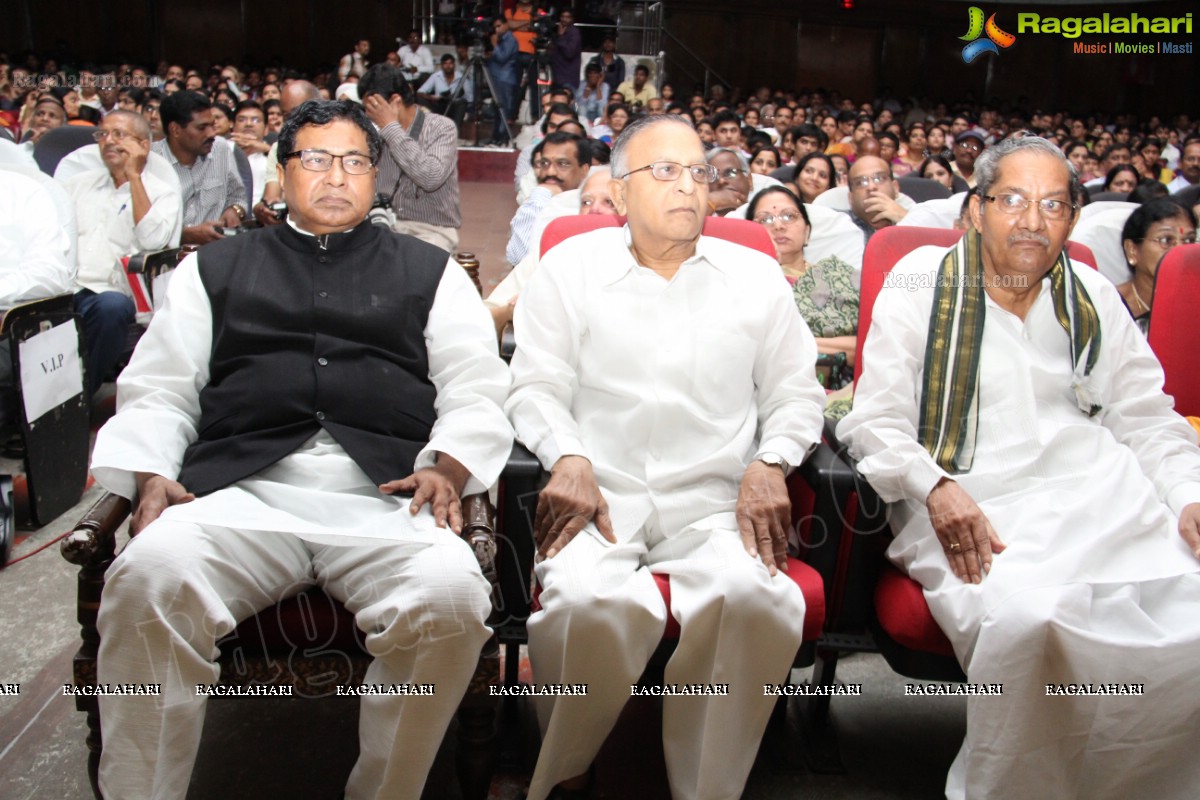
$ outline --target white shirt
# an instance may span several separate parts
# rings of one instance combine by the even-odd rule
[[[74,220],[63,218],[50,192],[34,178],[9,169],[0,169],[0,309],[7,309],[21,303],[70,292],[75,276],[75,265],[70,257],[74,234]]]
[[[119,259],[140,252],[150,252],[168,247],[182,226],[182,210],[179,192],[147,171],[143,171],[142,180],[152,206],[139,223],[134,224],[133,205],[129,182],[117,188],[107,168],[77,174],[66,183],[66,188],[74,203],[79,238],[76,288],[99,292],[109,291],[130,292]]]
[[[428,74],[433,73],[435,68],[431,51],[424,45],[419,45],[415,51],[406,43],[397,52],[401,62],[402,72],[411,80],[421,74]],[[411,66],[417,68],[415,73],[410,70]]]
[[[773,452],[798,465],[820,438],[825,397],[813,374],[817,348],[774,258],[723,240],[701,236],[695,253],[669,282],[636,263],[629,248],[628,227],[604,229],[570,238],[547,253],[516,306],[516,352],[512,362],[513,390],[505,407],[520,439],[548,469],[565,454],[589,457],[618,532],[651,524],[670,537],[693,525],[738,529],[733,514],[743,473],[757,453]]]
[[[247,159],[252,171],[253,177],[253,185],[251,203],[252,206],[256,205],[261,200],[266,182],[267,155],[259,152],[247,154]],[[276,177],[272,175],[272,181]]]
[[[200,412],[199,392],[208,383],[213,321],[195,253],[182,262],[170,284],[164,308],[156,314],[132,361],[118,379],[118,413],[99,431],[92,457],[92,472],[104,488],[129,498],[136,492],[135,472],[142,471],[177,477],[186,447],[196,439]],[[175,519],[255,530],[285,530],[315,542],[351,544],[383,538],[427,539],[447,536],[446,530],[433,528],[427,508],[418,519],[414,532],[406,498],[383,496],[337,443],[323,430],[287,457],[257,475],[169,511]],[[451,454],[471,472],[463,494],[479,493],[494,484],[511,451],[511,430],[500,408],[509,386],[509,374],[496,354],[494,327],[466,273],[451,259],[442,276],[424,330],[431,379],[437,391],[435,406],[437,417],[428,442],[415,460],[414,471],[434,465],[437,451]]]
[[[1187,180],[1183,175],[1178,175],[1168,183],[1166,187],[1168,192],[1173,194],[1196,185]]]

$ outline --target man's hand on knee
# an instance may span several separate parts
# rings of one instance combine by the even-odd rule
[[[1200,503],[1193,503],[1183,507],[1179,520],[1179,531],[1189,548],[1197,558],[1200,558]]]
[[[787,571],[787,534],[790,523],[791,507],[783,469],[755,460],[748,466],[741,482],[736,509],[736,516],[744,545],[752,557],[760,557],[773,577],[779,569]]]
[[[607,504],[598,487],[590,460],[580,456],[564,456],[557,461],[551,471],[551,478],[539,495],[535,521],[535,531],[540,554],[550,559],[565,547],[590,521],[594,521],[598,530],[608,541],[616,543]]]
[[[957,482],[943,477],[930,493],[926,501],[931,523],[955,575],[965,582],[980,583],[990,570],[993,553],[1001,553],[1005,547],[978,505]]]
[[[437,462],[434,466],[420,470],[405,478],[391,481],[378,487],[386,494],[411,493],[413,498],[409,508],[414,517],[425,504],[429,502],[436,526],[443,528],[448,526],[457,534],[462,532],[462,517],[461,494],[470,476],[469,472],[459,461],[444,453],[439,453]]]
[[[149,473],[136,473],[138,501],[130,526],[130,535],[135,535],[158,518],[165,509],[172,505],[189,502],[195,499],[195,495],[187,491],[180,483],[157,474]]]

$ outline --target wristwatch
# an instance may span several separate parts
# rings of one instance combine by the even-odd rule
[[[772,452],[764,452],[759,455],[756,460],[771,466],[776,466],[781,468],[785,477],[789,475],[792,470],[791,465],[779,454]]]

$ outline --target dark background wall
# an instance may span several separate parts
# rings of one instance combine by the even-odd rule
[[[906,0],[853,0],[853,9],[844,9],[842,0],[665,0],[665,26],[728,82],[749,88],[760,84],[834,88],[854,98],[871,99],[888,87],[896,94],[948,99],[996,97],[1005,105],[1026,97],[1029,106],[1080,110],[1128,110],[1143,114],[1200,109],[1200,70],[1196,55],[1113,56],[1072,54],[1070,40],[1050,35],[1019,35],[1013,47],[966,66],[961,58],[969,2]],[[29,47],[46,54],[60,47],[81,58],[103,62],[124,56],[153,66],[160,58],[195,65],[232,60],[241,63],[286,63],[306,70],[333,63],[359,35],[370,37],[376,59],[412,26],[413,0],[210,0],[188,5],[162,0],[0,0],[0,46],[12,56]],[[1017,12],[1032,11],[1060,16],[1139,13],[1145,16],[1180,16],[1192,11],[1195,34],[1144,38],[1194,42],[1200,37],[1200,5],[1193,0],[1096,4],[977,2],[988,13],[996,12],[1000,26],[1015,34]],[[702,81],[703,71],[668,38],[666,48],[670,76],[681,89]]]

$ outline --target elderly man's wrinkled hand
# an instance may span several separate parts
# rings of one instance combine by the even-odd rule
[[[136,473],[138,499],[130,526],[130,536],[136,535],[160,516],[165,509],[173,505],[190,502],[195,499],[195,495],[189,492],[178,482],[157,474],[147,473]]]
[[[589,522],[594,521],[598,530],[608,541],[616,543],[607,504],[598,487],[590,460],[580,456],[564,456],[556,462],[551,472],[551,478],[539,495],[535,521],[535,531],[539,553],[550,559],[565,547]]]
[[[1200,503],[1193,503],[1184,507],[1179,517],[1179,532],[1195,556],[1200,560]]]
[[[406,477],[380,485],[380,490],[386,494],[411,494],[410,513],[415,516],[425,504],[429,504],[437,527],[444,528],[448,525],[456,534],[461,533],[463,524],[461,494],[470,475],[468,470],[454,458],[444,453],[439,453],[435,466],[421,469]]]
[[[999,538],[981,509],[961,486],[948,478],[943,478],[930,493],[926,502],[932,526],[955,575],[965,582],[980,583],[991,568],[993,554],[1002,552],[1006,546]]]
[[[761,461],[754,461],[747,468],[741,483],[736,508],[736,516],[744,545],[751,556],[761,558],[773,577],[779,569],[787,571],[787,537],[791,519],[791,506],[784,473],[780,467],[769,465]]]

